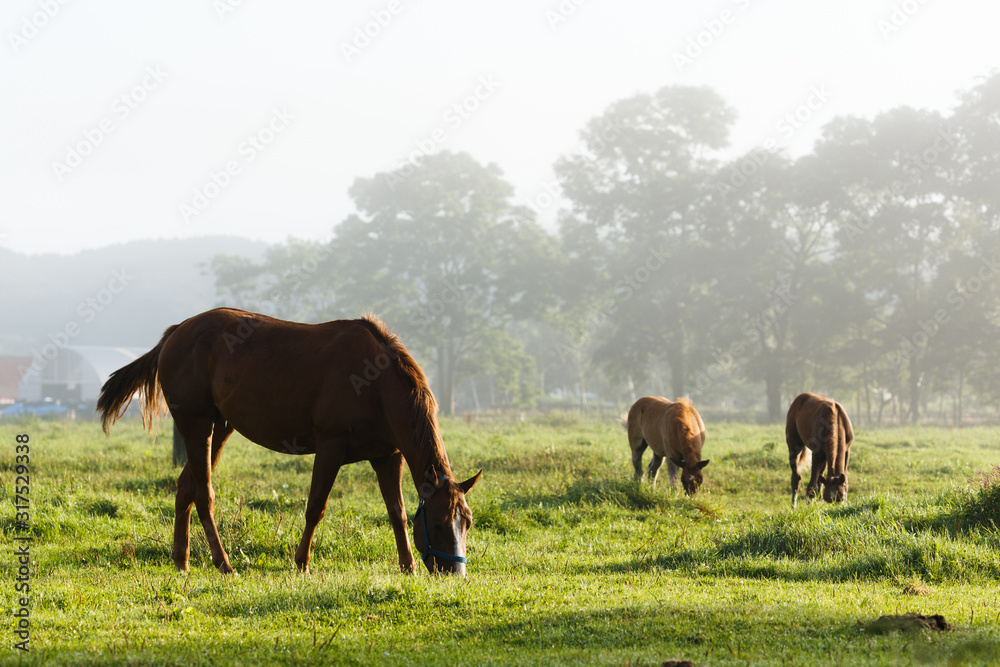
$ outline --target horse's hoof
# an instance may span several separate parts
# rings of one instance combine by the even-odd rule
[[[225,575],[229,574],[233,574],[236,572],[228,562],[224,562],[217,566],[220,573]]]

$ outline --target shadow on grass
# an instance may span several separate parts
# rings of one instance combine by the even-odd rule
[[[520,474],[530,474],[535,475],[556,472],[570,472],[576,470],[596,468],[601,469],[608,463],[597,455],[582,455],[561,450],[555,451],[543,450],[534,452],[514,452],[501,456],[481,460],[476,463],[489,473]]]
[[[304,499],[295,499],[285,496],[277,496],[279,497],[246,499],[244,502],[245,507],[250,510],[267,512],[272,514],[280,512],[291,511],[296,512],[303,511]]]
[[[955,580],[978,581],[1000,578],[1000,563],[991,549],[931,532],[910,533],[900,524],[895,531],[868,531],[859,521],[824,529],[803,525],[774,524],[745,529],[712,547],[688,548],[675,544],[664,544],[667,553],[643,553],[628,560],[592,566],[595,573],[651,572],[661,570],[676,570],[694,573],[794,581],[882,580],[915,577],[928,581]]]
[[[255,596],[250,600],[237,601],[221,605],[214,613],[231,618],[255,619],[262,614],[295,613],[307,609],[311,615],[321,616],[328,615],[340,617],[345,609],[356,608],[363,613],[385,615],[401,614],[405,616],[411,614],[416,602],[424,595],[415,589],[408,581],[383,583],[361,583],[341,587],[329,586],[292,594],[287,591],[277,591]]]
[[[777,447],[773,441],[761,449],[742,453],[729,453],[720,457],[720,462],[731,463],[739,470],[789,470],[789,465],[786,446]]]
[[[151,493],[158,492],[173,494],[176,493],[177,483],[177,477],[180,473],[179,469],[176,474],[171,474],[148,478],[133,478],[122,480],[116,483],[115,487],[121,490],[131,492],[147,492]]]
[[[717,517],[717,511],[696,497],[690,498],[671,490],[665,485],[654,488],[646,482],[618,479],[599,479],[584,477],[571,482],[560,492],[531,492],[507,495],[500,500],[475,508],[474,520],[477,529],[490,530],[502,535],[530,526],[546,527],[578,523],[587,518],[614,513],[675,513],[697,519],[713,519]]]

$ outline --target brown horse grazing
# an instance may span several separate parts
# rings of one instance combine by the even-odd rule
[[[631,447],[635,481],[642,479],[642,456],[648,445],[654,453],[648,468],[650,481],[655,485],[658,470],[665,458],[668,462],[668,470],[672,489],[676,487],[677,471],[682,468],[681,481],[687,494],[692,496],[703,482],[702,470],[710,461],[700,459],[705,437],[704,425],[697,411],[686,398],[682,398],[675,402],[661,397],[646,396],[637,400],[628,413],[627,422],[628,440]]]
[[[788,447],[791,476],[792,506],[796,506],[799,484],[801,477],[800,472],[811,452],[812,456],[811,476],[807,489],[808,498],[814,498],[818,490],[819,484],[823,484],[823,498],[826,502],[841,501],[846,498],[848,489],[847,471],[854,434],[851,422],[842,406],[831,398],[813,393],[803,393],[796,397],[789,408],[786,424],[786,442]],[[826,476],[822,475],[824,467],[828,468]]]
[[[253,442],[275,451],[292,454],[316,454],[306,512],[305,530],[294,556],[299,570],[308,571],[314,530],[325,513],[328,497],[340,466],[367,459],[374,468],[395,538],[401,570],[413,571],[414,561],[406,531],[406,518],[401,485],[405,459],[421,500],[413,521],[415,543],[428,570],[465,575],[466,534],[473,520],[465,498],[483,471],[461,484],[454,480],[436,419],[437,405],[422,370],[394,334],[375,316],[310,325],[288,322],[240,310],[220,308],[197,315],[167,329],[159,343],[150,352],[112,374],[103,387],[98,404],[106,434],[139,390],[144,424],[151,430],[154,416],[161,412],[164,399],[184,440],[188,460],[178,479],[172,559],[179,570],[188,570],[191,507],[196,506],[216,567],[223,573],[233,572],[214,521],[214,491],[210,479],[227,439],[235,429]]]

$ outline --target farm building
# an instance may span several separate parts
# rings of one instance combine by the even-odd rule
[[[101,346],[66,346],[50,359],[36,360],[36,367],[41,366],[40,371],[33,369],[24,374],[17,392],[18,401],[36,402],[49,398],[67,405],[84,403],[88,406],[95,405],[102,386],[111,373],[147,352],[149,348],[108,347]]]
[[[18,399],[18,389],[25,371],[33,360],[29,357],[20,357],[6,356],[0,358],[0,406],[12,404]]]

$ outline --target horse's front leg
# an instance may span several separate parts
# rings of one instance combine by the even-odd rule
[[[796,507],[801,477],[799,469],[800,463],[800,457],[803,455],[804,447],[799,450],[795,450],[789,447],[789,463],[791,470],[791,496],[792,508]]]
[[[415,565],[406,528],[407,520],[403,499],[401,486],[404,461],[401,453],[397,452],[391,455],[371,460],[371,464],[376,473],[379,485],[386,507],[389,519],[395,538],[401,571],[409,573],[414,571]]]
[[[822,476],[827,463],[827,458],[825,452],[822,447],[817,447],[812,456],[812,462],[810,480],[807,489],[807,495],[810,499],[814,499],[819,492],[820,478]]]
[[[678,471],[678,466],[672,461],[667,458],[667,471],[672,491],[676,486]],[[664,459],[662,456],[654,455],[654,457],[650,464],[650,477],[655,487],[658,470]]]
[[[342,442],[335,440],[318,440],[310,489],[305,515],[306,523],[300,542],[295,552],[294,557],[298,570],[308,573],[311,554],[311,545],[317,525],[325,514],[328,498],[337,475],[342,464],[346,447]]]

